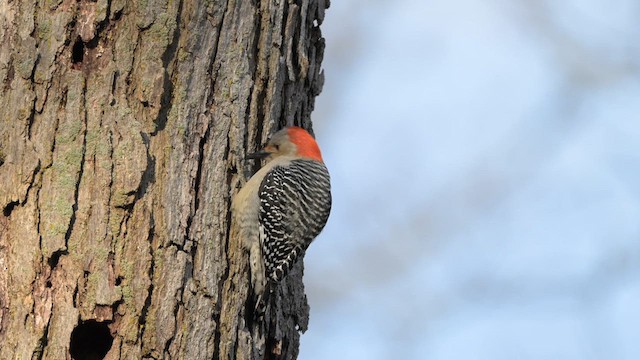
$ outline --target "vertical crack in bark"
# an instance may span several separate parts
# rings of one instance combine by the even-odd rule
[[[289,9],[289,2],[287,1],[282,1],[282,17],[281,19],[282,21],[280,25],[280,37],[281,43],[279,47],[280,52],[281,56],[285,56],[286,55],[285,50],[286,52],[286,26],[288,17]]]
[[[250,54],[250,61],[252,84],[253,84],[249,90],[248,101],[245,114],[245,123],[247,127],[251,122],[251,115],[252,105],[255,105],[256,111],[256,127],[257,133],[256,138],[261,139],[264,122],[264,110],[265,86],[262,72],[260,69],[259,63],[261,62],[260,55],[262,48],[260,42],[263,30],[262,27],[262,18],[263,14],[261,6],[256,13],[254,20],[254,45]],[[244,149],[248,149],[248,143],[247,138],[245,135]],[[265,65],[268,74],[268,65]]]
[[[257,11],[254,15],[254,32],[253,47],[251,52],[249,53],[250,57],[251,76],[255,86],[256,75],[258,74],[258,68],[260,49],[260,40],[263,33],[262,30],[262,21],[263,17],[262,6],[260,6]],[[251,93],[249,98],[251,100]],[[250,106],[247,107],[250,108]]]
[[[125,95],[124,98],[128,109],[132,109],[136,108],[131,104],[132,99],[135,99],[135,85],[133,88],[131,87],[133,74],[134,74],[136,62],[136,55],[139,48],[141,39],[142,31],[139,31],[136,33],[136,37],[133,48],[131,52],[131,65],[128,70],[124,79],[125,87],[124,91]]]
[[[168,69],[171,62],[175,57],[178,47],[180,36],[180,22],[183,9],[183,0],[179,0],[176,16],[175,28],[173,33],[171,42],[165,51],[162,56],[163,68]]]
[[[180,22],[183,10],[183,1],[180,0],[178,4],[175,26],[171,42],[166,49],[161,58],[165,74],[163,82],[163,92],[160,98],[160,109],[157,117],[155,121],[156,127],[150,136],[154,136],[165,128],[168,120],[168,116],[173,106],[172,102],[173,96],[176,68],[175,57],[178,49],[180,37]]]
[[[220,43],[221,35],[222,28],[225,20],[226,13],[228,9],[228,1],[223,5],[225,9],[222,13],[221,18],[216,30],[216,35],[214,47],[212,53],[211,59],[211,63],[209,69],[211,76],[211,81],[210,88],[214,90],[217,81],[218,73],[217,69],[214,69],[216,62]],[[213,103],[213,99],[208,99],[207,104],[209,106]],[[213,97],[215,91],[210,91],[209,96]]]
[[[39,338],[31,357],[31,360],[41,360],[43,359],[44,351],[48,343],[48,334],[51,321],[51,317],[49,317],[42,336]]]
[[[52,136],[52,142],[50,150],[50,153],[53,159],[53,155],[56,149],[56,136],[57,138],[60,122],[60,117],[56,113],[55,119],[55,123]],[[67,103],[68,87],[66,87],[62,90],[62,94],[59,106],[58,107],[58,113],[63,112],[65,108]],[[52,166],[53,160],[51,162],[45,166],[45,170]]]
[[[147,163],[146,167],[141,177],[140,182],[131,203],[121,207],[126,210],[119,224],[118,237],[125,239],[128,232],[128,222],[132,215],[137,202],[145,196],[150,186],[155,183],[155,172],[156,162],[155,157],[152,156],[150,152],[150,138],[148,133],[140,132],[141,137],[145,148]],[[113,184],[115,176],[114,164],[112,160],[111,181],[110,187]],[[112,144],[111,149],[111,159],[113,159],[113,154],[114,148]],[[109,200],[111,200],[111,193]]]
[[[111,0],[107,0],[106,3],[105,16],[103,20],[96,24],[95,31],[95,35],[94,39],[98,38],[102,31],[110,25],[110,21],[111,7],[112,2]]]
[[[119,70],[114,70],[112,77],[111,91],[110,94],[110,101],[109,105],[115,105],[116,101],[116,93],[117,81],[119,77],[120,73]]]
[[[189,214],[185,230],[184,240],[182,245],[172,242],[177,249],[190,255],[190,261],[193,262],[198,242],[193,238],[192,229],[193,220],[198,212],[200,201],[200,187],[202,175],[203,164],[205,160],[205,146],[209,138],[210,130],[208,122],[205,132],[200,139],[198,147],[197,169],[194,181],[194,196],[192,213]],[[186,283],[189,279],[193,278],[193,273],[194,269],[193,265],[188,264],[185,273],[189,278],[184,278],[181,286],[178,290],[179,299],[174,306],[174,319],[176,319],[173,335],[166,340],[164,348],[164,353],[170,356],[169,349],[178,331],[179,324],[177,320],[180,307],[184,305],[183,299]]]
[[[115,149],[113,145],[113,129],[109,129],[107,133],[109,136],[109,162],[111,166],[109,170],[109,192],[107,200],[107,223],[111,224],[111,202],[113,198],[113,185],[115,177],[115,171],[116,165],[113,156]],[[114,251],[115,241],[112,241],[111,246],[111,251]],[[96,164],[96,154],[94,151],[93,156],[93,163]],[[121,221],[118,231],[119,234],[122,229],[122,223]],[[108,237],[109,231],[105,232],[105,237]],[[99,126],[102,127],[102,120],[101,118]],[[124,215],[122,221],[128,216]],[[115,239],[115,234],[113,234],[112,239]]]
[[[35,117],[37,97],[36,92],[36,86],[35,77],[36,69],[40,61],[41,55],[37,52],[33,67],[31,71],[30,78],[30,89],[34,94],[34,98],[27,124],[27,129],[28,139],[31,140],[31,130]]]
[[[76,219],[76,215],[78,208],[78,204],[80,185],[82,181],[84,171],[84,167],[86,152],[87,132],[88,122],[87,99],[87,81],[85,79],[81,96],[82,98],[84,115],[83,120],[84,127],[82,136],[83,138],[81,153],[80,167],[75,186],[74,195],[74,202],[72,206],[72,212],[69,224],[65,236],[65,250],[68,249],[68,242],[71,236]]]
[[[150,223],[148,237],[150,260],[150,262],[147,275],[149,279],[149,285],[147,295],[138,320],[139,330],[138,339],[140,339],[142,344],[144,340],[144,334],[146,330],[146,323],[148,311],[151,306],[152,299],[154,288],[154,276],[155,262],[153,246],[154,233],[155,227],[153,210],[150,214]],[[150,354],[145,354],[145,356],[150,356]]]
[[[28,201],[31,190],[35,183],[41,169],[41,161],[42,160],[38,159],[37,164],[32,173],[30,179],[28,187],[26,193],[25,197],[21,203],[18,203],[22,206],[24,206]],[[6,213],[5,216],[7,216]]]
[[[150,142],[150,138],[148,134],[141,132],[141,136],[145,147],[147,162],[147,166],[145,169],[141,178],[140,185],[136,194],[134,201],[134,203],[142,198],[147,193],[149,186],[155,183],[155,174],[156,162],[155,157],[151,156],[150,149],[151,145]]]
[[[74,308],[78,308],[79,306],[78,302],[79,290],[79,285],[77,281],[75,283],[74,290],[72,296],[72,303]]]
[[[307,56],[306,48],[308,48],[307,37],[306,33],[307,25],[307,17],[309,9],[309,0],[302,0],[302,4],[300,14],[300,23],[298,29],[297,49],[296,50],[295,55],[297,59],[297,63],[299,68],[299,79],[303,85],[304,84],[307,73],[309,66],[309,60]]]
[[[249,55],[251,68],[252,86],[249,90],[249,95],[247,108],[245,116],[245,124],[255,124],[255,138],[258,143],[249,145],[249,135],[243,137],[244,150],[259,148],[262,140],[265,120],[264,102],[266,97],[266,86],[264,78],[269,72],[269,64],[261,58],[262,51],[269,51],[270,47],[263,48],[262,38],[263,32],[267,30],[262,28],[263,16],[263,9],[261,2],[260,7],[256,13],[254,20],[254,42],[252,51]],[[254,324],[253,319],[253,309],[247,308],[252,306],[244,299],[244,305],[245,309],[244,316],[245,322],[250,329],[260,324]],[[227,229],[226,228],[225,248],[229,249],[232,233],[232,221],[233,217],[231,211],[228,211],[226,219]],[[232,185],[233,175],[232,169],[227,169],[227,186],[232,192]],[[227,256],[227,265],[225,273],[221,280],[221,284],[229,278],[230,267],[229,260]],[[252,169],[254,174],[258,170],[261,162],[257,161],[253,163]],[[228,140],[225,152],[225,158],[228,158],[230,147]],[[252,293],[251,284],[248,272],[246,280],[249,282],[249,293]],[[236,353],[239,344],[236,343],[232,351]],[[255,119],[252,118],[252,108],[255,107]],[[251,174],[244,174],[247,180]],[[256,331],[253,336],[261,336]],[[231,207],[231,201],[227,205],[230,210]],[[261,63],[265,67],[260,67]],[[242,169],[247,169],[244,165]]]
[[[195,249],[198,243],[191,232],[193,228],[191,228],[193,220],[197,213],[200,205],[200,187],[202,179],[202,172],[205,159],[205,145],[207,144],[210,134],[211,128],[207,122],[205,132],[199,142],[197,166],[196,175],[194,181],[194,203],[193,212],[188,217],[183,244],[188,250],[189,240],[192,244],[191,250],[192,260],[195,255]],[[191,277],[193,274],[193,266],[191,269]]]
[[[180,325],[178,322],[178,315],[179,309],[183,304],[182,300],[184,289],[184,285],[178,290],[180,293],[180,299],[176,303],[173,310],[173,318],[175,319],[174,326],[174,330],[172,335],[166,341],[164,347],[163,352],[168,358],[172,358],[170,351],[170,347],[175,337],[177,330]]]
[[[38,249],[41,250],[42,249],[42,245],[41,226],[41,210],[39,204],[40,199],[39,198],[40,192],[42,188],[42,184],[41,183],[35,188],[34,211],[36,219],[36,227],[38,235]],[[40,250],[40,258],[41,262],[43,262],[43,254]],[[42,177],[42,173],[40,173],[39,176]],[[0,329],[2,328],[0,325]]]
[[[215,90],[218,80],[218,70],[219,63],[218,54],[220,47],[220,43],[222,36],[222,30],[227,19],[226,15],[229,10],[229,4],[227,0],[224,4],[220,5],[224,9],[221,13],[220,21],[217,25],[215,42],[211,58],[210,70],[211,78],[210,88]],[[222,299],[215,304],[215,309],[213,313],[214,321],[217,325],[214,332],[213,359],[220,359],[220,348],[221,334],[220,323]],[[227,262],[224,273],[221,278],[218,284],[218,288],[222,291],[224,282],[229,276],[229,259],[225,257]],[[209,93],[211,98],[207,100],[207,105],[210,106],[215,103],[213,98],[216,91],[210,91]],[[229,231],[226,237],[226,248],[228,248],[229,236]],[[230,229],[230,221],[228,224],[228,232]],[[228,139],[226,152],[228,152]]]
[[[224,249],[227,254],[230,247],[232,224],[231,201],[231,197],[226,198],[226,208],[228,209],[226,219],[226,233],[224,239]],[[223,259],[225,263],[224,271],[220,278],[218,282],[218,288],[223,289],[224,284],[229,277],[230,273],[230,260],[229,256],[224,256]],[[232,188],[232,182],[234,175],[232,169],[227,168],[227,188],[230,189]],[[224,155],[227,160],[231,151],[229,139],[227,138]],[[218,305],[218,313],[220,309],[222,301],[220,301]],[[219,331],[216,331],[217,338],[219,344]]]
[[[217,326],[214,332],[214,344],[213,355],[212,359],[221,359],[220,354],[221,329],[220,328],[220,311],[219,308],[215,314],[214,312],[215,322]],[[217,305],[216,303],[217,308],[221,307],[220,306],[221,301],[219,301]]]
[[[37,210],[37,217],[38,245],[39,253],[43,256],[44,254],[42,241],[43,239],[42,235],[41,222],[42,215],[41,210],[39,203],[39,193],[41,189],[42,185],[40,185],[38,189],[38,194],[35,205]],[[60,120],[58,115],[55,118],[55,123],[52,136],[52,143],[50,149],[50,153],[52,157],[55,152],[56,146],[56,137],[58,132]],[[68,89],[65,88],[62,93],[61,102],[59,109],[63,109],[66,105],[67,93]],[[51,167],[53,163],[52,159],[42,170],[41,176],[44,176],[45,171]]]
[[[27,126],[27,139],[31,141],[32,133],[32,127],[35,120],[36,108],[36,104],[37,98],[38,97],[34,96],[28,119]]]
[[[214,320],[217,325],[213,335],[214,335],[213,359],[220,359],[220,346],[221,336],[220,319],[223,300],[221,296],[220,299],[215,305],[215,311],[213,312]],[[232,218],[230,209],[231,207],[231,196],[230,196],[226,198],[227,213],[226,224],[226,233],[224,239],[224,249],[227,254],[230,244],[232,225]],[[223,293],[224,285],[228,279],[230,274],[230,260],[229,256],[223,256],[222,259],[225,263],[224,271],[218,282],[218,288],[221,294]],[[231,169],[227,168],[227,186],[231,195],[232,183],[234,175]],[[229,140],[227,136],[226,146],[224,154],[224,158],[228,160],[231,149]]]

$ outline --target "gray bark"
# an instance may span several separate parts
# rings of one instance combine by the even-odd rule
[[[240,246],[229,210],[231,198],[246,179],[245,152],[253,150],[276,129],[294,124],[309,128],[315,98],[322,88],[323,74],[320,68],[324,46],[319,27],[329,3],[322,0],[135,1],[113,0],[50,0],[46,1],[0,0],[0,206],[4,212],[0,216],[0,359],[46,359],[95,358],[118,359],[228,359],[297,358],[300,333],[307,329],[308,313],[300,263],[276,291],[277,306],[267,314],[265,329],[261,330],[251,316],[247,253]]]

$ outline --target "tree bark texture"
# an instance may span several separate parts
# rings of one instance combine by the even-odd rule
[[[0,0],[0,208],[0,359],[230,359],[297,358],[300,333],[307,328],[308,310],[302,282],[302,263],[296,267],[274,294],[276,306],[267,313],[264,330],[253,321],[247,252],[242,249],[231,220],[230,201],[254,166],[245,166],[244,157],[281,126],[294,124],[309,128],[314,99],[322,89],[323,77],[320,67],[325,43],[319,29],[329,0],[135,0]]]

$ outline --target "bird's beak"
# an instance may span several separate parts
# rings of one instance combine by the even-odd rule
[[[265,158],[271,154],[270,152],[264,150],[260,150],[260,151],[253,153],[247,154],[246,157],[248,159],[261,159]]]

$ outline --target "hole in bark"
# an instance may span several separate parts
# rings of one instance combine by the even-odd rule
[[[11,213],[15,207],[15,206],[19,204],[20,203],[16,201],[12,201],[5,206],[3,210],[3,214],[5,217],[9,217],[11,214]]]
[[[115,12],[112,18],[114,21],[118,21],[122,17],[122,13],[123,11],[121,10],[116,12]]]
[[[58,250],[54,252],[53,252],[51,256],[49,257],[48,262],[49,265],[51,269],[55,268],[57,265],[59,261],[61,256],[69,253],[65,250]]]
[[[46,286],[47,288],[51,288],[52,287],[52,283],[50,280],[46,282]]]
[[[122,276],[118,276],[115,281],[115,286],[120,286],[122,282],[123,278]]]
[[[85,45],[81,38],[79,37],[78,37],[75,42],[72,48],[72,63],[76,64],[81,63],[82,63],[84,56]]]
[[[90,320],[79,323],[74,329],[71,334],[70,345],[70,354],[73,360],[88,360],[103,359],[111,347],[113,342],[113,338],[106,322],[98,322],[95,320]]]
[[[94,36],[90,41],[85,43],[85,47],[88,49],[92,49],[96,48],[99,43],[100,38],[98,37],[100,36]]]

